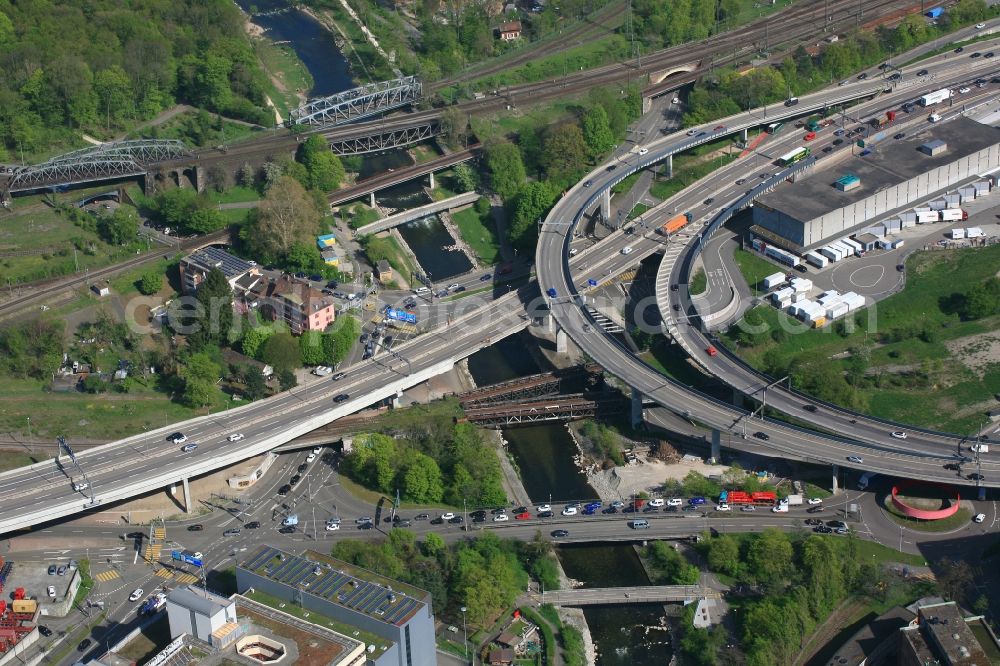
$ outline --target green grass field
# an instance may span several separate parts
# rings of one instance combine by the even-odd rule
[[[754,347],[740,346],[738,352],[756,367],[765,368],[765,356],[772,353],[790,361],[800,356],[812,362],[830,363],[846,371],[851,360],[832,357],[865,348],[869,356],[866,366],[878,374],[881,385],[864,384],[855,389],[873,415],[959,433],[968,433],[982,425],[985,411],[993,406],[992,396],[1000,391],[1000,363],[982,363],[969,356],[983,345],[971,338],[1000,328],[1000,315],[967,322],[940,306],[958,290],[994,275],[1000,262],[1000,246],[973,249],[923,252],[911,257],[907,263],[908,287],[854,316],[856,327],[852,332],[841,329],[841,323],[814,330],[768,305],[755,309],[772,331],[780,327],[788,333],[780,344],[767,336]],[[741,262],[741,269],[749,278],[771,265],[751,269]]]
[[[134,255],[137,249],[146,250],[146,243],[137,241],[125,246],[112,246],[103,242],[96,233],[75,225],[65,215],[41,203],[39,198],[32,197],[34,205],[24,207],[14,215],[4,216],[0,229],[0,284],[7,286],[8,280],[12,283],[31,281],[103,267]]]
[[[700,179],[736,159],[736,155],[726,155],[717,157],[707,161],[698,161],[700,158],[689,156],[681,156],[674,160],[673,178],[654,181],[650,189],[650,195],[662,201],[670,198]]]
[[[271,99],[283,117],[287,118],[288,111],[299,106],[299,98],[296,93],[307,94],[313,85],[312,76],[289,44],[275,45],[269,38],[253,40],[255,51],[265,70],[270,76],[267,83]],[[279,89],[270,77],[277,79],[283,89]]]
[[[233,186],[220,193],[212,189],[208,189],[206,193],[209,199],[214,202],[219,204],[258,201],[262,198],[260,193],[256,189],[240,186]]]
[[[691,276],[689,283],[689,293],[692,295],[697,295],[705,292],[707,285],[707,277],[705,271],[701,268],[697,268]]]
[[[491,215],[480,216],[472,206],[452,214],[452,219],[458,227],[463,240],[470,246],[482,265],[494,265],[500,260],[499,241]]]
[[[756,296],[764,293],[759,284],[765,277],[777,272],[784,272],[785,268],[769,261],[752,252],[737,248],[734,254],[735,260],[744,278]]]

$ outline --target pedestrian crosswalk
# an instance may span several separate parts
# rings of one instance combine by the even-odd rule
[[[103,572],[99,573],[94,576],[95,580],[102,582],[109,582],[115,579],[120,577],[119,572],[115,570],[110,570]]]
[[[196,582],[199,580],[198,577],[191,574],[185,573],[178,573],[175,577],[175,581],[180,584],[188,584]]]
[[[169,570],[165,568],[160,568],[155,571],[153,575],[161,578],[168,579],[172,577],[173,573]]]

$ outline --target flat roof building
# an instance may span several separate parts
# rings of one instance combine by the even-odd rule
[[[179,266],[183,294],[194,293],[210,271],[214,268],[220,269],[232,289],[238,280],[249,274],[260,275],[260,270],[255,262],[246,260],[231,254],[221,248],[210,246],[196,251],[181,259]]]
[[[920,606],[917,611],[918,624],[903,629],[901,635],[899,663],[903,666],[922,666],[926,664],[940,664],[944,666],[984,666],[993,663],[974,633],[969,623],[979,619],[979,616],[966,618],[954,601]],[[996,644],[991,644],[992,651],[996,653]]]
[[[380,666],[419,666],[436,663],[434,623],[430,594],[418,588],[387,578],[313,551],[297,555],[269,546],[261,546],[237,566],[237,587],[241,594],[251,589],[297,605],[304,609],[356,627],[391,642],[369,657]]]
[[[962,116],[946,122],[933,125],[904,140],[881,140],[873,143],[874,150],[864,157],[850,159],[850,178],[845,181],[842,160],[837,160],[838,169],[824,170],[822,158],[812,173],[761,197],[754,205],[752,232],[768,242],[800,254],[865,227],[873,220],[910,207],[962,182],[1000,167],[1000,131]],[[924,153],[926,145],[933,148]]]
[[[238,628],[235,601],[209,592],[202,588],[190,586],[183,586],[170,591],[166,599],[166,607],[171,639],[175,639],[183,634],[187,634],[195,638],[215,646],[227,645],[238,636]]]

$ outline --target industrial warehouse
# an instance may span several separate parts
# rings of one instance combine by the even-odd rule
[[[961,116],[949,122],[933,126],[903,140],[882,140],[864,157],[838,162],[829,169],[816,170],[796,182],[787,184],[760,198],[754,206],[752,234],[761,241],[801,255],[847,235],[869,233],[878,220],[895,216],[896,229],[930,221],[918,218],[921,212],[934,212],[935,220],[946,219],[940,211],[956,207],[962,196],[952,194],[953,204],[945,197],[946,192],[966,186],[971,191],[966,198],[978,196],[982,188],[976,189],[976,182],[985,180],[978,177],[1000,167],[1000,133],[992,127]]]

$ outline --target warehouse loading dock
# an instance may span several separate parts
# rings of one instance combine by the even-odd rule
[[[852,162],[850,175],[857,177],[859,185],[848,191],[840,191],[835,183],[845,175],[843,170],[833,171],[815,170],[808,176],[782,186],[759,199],[753,208],[754,233],[772,243],[801,254],[863,229],[870,221],[901,212],[982,173],[990,172],[1000,166],[1000,130],[960,116],[948,123],[928,128],[908,139],[882,144],[878,151]],[[920,147],[935,140],[943,141],[947,149],[932,156],[920,152]]]

